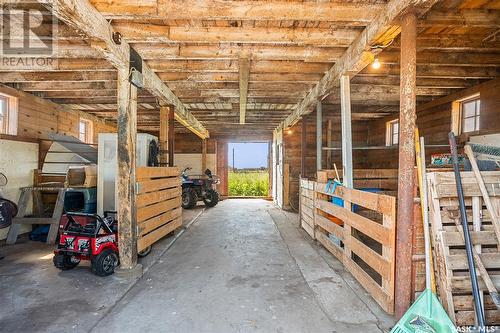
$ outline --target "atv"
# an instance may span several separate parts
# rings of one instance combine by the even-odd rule
[[[213,207],[219,202],[219,195],[215,188],[215,185],[220,183],[220,179],[216,176],[208,169],[206,169],[204,175],[194,175],[188,176],[187,173],[192,168],[188,167],[182,171],[182,207],[185,209],[190,209],[196,206],[197,202],[203,200],[203,201],[207,207]]]
[[[118,240],[117,227],[118,223],[114,216],[117,212],[104,212],[104,218],[96,214],[92,214],[72,212],[67,212],[61,219],[62,228],[60,227],[59,241],[57,248],[54,252],[53,262],[56,267],[62,270],[70,270],[77,266],[81,260],[90,260],[91,264],[91,271],[99,276],[107,276],[113,274],[115,269],[119,264]],[[149,247],[137,255],[142,256],[148,255],[152,248]]]

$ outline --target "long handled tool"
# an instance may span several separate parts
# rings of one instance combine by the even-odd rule
[[[436,288],[434,278],[434,274],[431,251],[431,247],[429,225],[428,205],[425,158],[425,146],[424,137],[419,137],[418,127],[415,132],[415,145],[416,149],[417,171],[419,186],[421,208],[424,236],[424,240],[426,276],[426,288],[431,289],[433,293],[436,293]]]
[[[485,326],[484,310],[481,302],[477,278],[472,247],[468,225],[463,191],[458,159],[456,140],[453,132],[450,132],[448,135],[451,152],[454,171],[460,211],[460,215],[462,226],[469,270],[476,315],[480,332],[484,332]]]
[[[424,224],[424,233],[426,265],[426,289],[402,317],[397,324],[391,331],[391,333],[414,333],[418,332],[427,333],[455,333],[457,330],[448,316],[432,289],[431,253],[429,227]],[[418,141],[418,131],[416,131],[415,136],[417,151],[417,163],[419,167],[419,183],[423,217],[424,223],[428,223],[427,214],[427,195],[424,178],[425,172],[425,151],[422,159],[420,147]]]

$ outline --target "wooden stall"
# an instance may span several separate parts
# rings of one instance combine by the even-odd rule
[[[182,226],[181,187],[180,172],[177,167],[140,167],[136,169],[137,185],[137,195],[136,199],[138,232],[137,233],[138,241],[137,245],[138,251],[142,251],[169,233]]]
[[[363,286],[385,311],[391,314],[394,312],[394,292],[396,209],[396,198],[382,193],[371,193],[366,191],[351,189],[341,186],[334,188],[329,180],[334,177],[330,170],[318,171],[318,182],[301,179],[301,226],[339,260],[343,263],[346,268]],[[355,174],[359,185],[367,187],[369,177],[377,177],[374,182],[383,185],[379,177],[387,177],[382,179],[390,179],[395,173],[391,170],[357,170]],[[314,204],[313,215],[313,225],[310,224],[311,211],[309,207]],[[390,188],[395,183],[388,181],[384,187]]]
[[[303,229],[314,239],[315,239],[314,213],[315,209],[314,203],[315,199],[314,188],[314,182],[307,179],[302,178],[300,181],[300,224]]]
[[[464,243],[456,225],[456,220],[460,221],[458,200],[454,175],[452,172],[436,172],[428,174],[431,232],[433,244],[433,251],[436,275],[436,281],[441,302],[456,325],[474,325],[475,319],[472,294]],[[473,244],[497,289],[500,289],[500,245],[495,233],[490,214],[484,204],[478,184],[472,172],[462,172],[461,174],[471,237]],[[481,172],[488,191],[496,210],[500,210],[500,171],[495,171]],[[479,285],[483,298],[487,325],[500,325],[500,312],[493,303],[489,295],[483,280],[478,278]]]

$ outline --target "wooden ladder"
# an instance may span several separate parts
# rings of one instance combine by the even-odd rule
[[[50,224],[47,240],[47,244],[54,244],[56,239],[59,227],[60,219],[63,213],[65,194],[67,190],[66,188],[40,187],[21,187],[21,193],[18,205],[18,212],[17,216],[13,218],[12,224],[8,233],[6,243],[9,244],[15,244],[20,231],[21,225],[27,224],[36,225]],[[37,217],[25,217],[29,202],[30,197],[33,196],[34,201],[36,201],[39,213],[41,211],[40,207],[42,207],[41,191],[46,191],[57,192],[58,194],[53,213],[51,218]]]

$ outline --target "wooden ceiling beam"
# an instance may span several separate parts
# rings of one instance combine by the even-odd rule
[[[350,45],[353,40],[358,36],[359,31],[355,29],[340,28],[335,30],[331,29],[311,28],[280,28],[258,27],[247,28],[245,27],[193,27],[177,26],[157,25],[125,21],[112,21],[113,29],[118,31],[123,35],[124,39],[131,43],[157,43],[180,42],[213,43],[225,42],[242,43],[290,43],[304,45],[331,47],[341,47]]]
[[[245,1],[238,1],[237,5],[231,2],[220,0],[160,0],[156,3],[151,0],[144,1],[111,2],[107,0],[91,0],[98,10],[108,18],[154,18],[174,20],[264,20],[268,21],[291,20],[318,21],[339,22],[347,25],[364,26],[374,18],[377,11],[381,9],[382,5],[365,3],[361,6],[355,3],[327,2],[314,3],[310,2],[268,1],[263,2]]]
[[[215,59],[211,60],[152,60],[146,61],[155,72],[201,72],[205,73],[216,72],[239,72],[239,60],[224,60]],[[257,61],[251,61],[250,71],[254,73],[323,73],[331,67],[331,64],[325,63],[318,63],[298,61],[289,61],[263,60]],[[247,55],[246,59],[250,59]]]
[[[50,1],[45,5],[50,11],[69,26],[74,28],[83,33],[91,39],[90,45],[103,53],[104,55],[118,70],[129,71],[130,45],[123,41],[117,44],[113,40],[113,30],[109,23],[91,4],[86,1],[58,0]],[[157,97],[162,103],[174,106],[175,110],[176,119],[187,127],[202,139],[208,138],[209,133],[197,119],[187,110],[183,104],[150,68],[143,60],[142,69],[144,88]]]
[[[398,36],[400,32],[400,28],[392,25],[396,18],[402,13],[417,4],[421,15],[435,3],[436,0],[419,1],[407,0],[390,0],[383,9],[378,12],[377,16],[363,31],[349,47],[342,57],[335,64],[323,77],[314,88],[310,90],[305,98],[299,103],[291,114],[280,126],[285,128],[295,124],[304,115],[310,113],[317,102],[322,100],[332,92],[332,89],[340,85],[340,77],[343,75],[354,75],[367,66],[372,61],[373,56],[370,50],[370,46],[378,42],[383,42],[382,37],[386,40],[391,40]]]
[[[439,10],[432,10],[418,23],[419,27],[433,27],[431,28],[455,26],[464,27],[483,27],[488,28],[500,26],[500,17],[498,14],[498,10],[478,9],[459,9],[455,10],[445,9]]]

